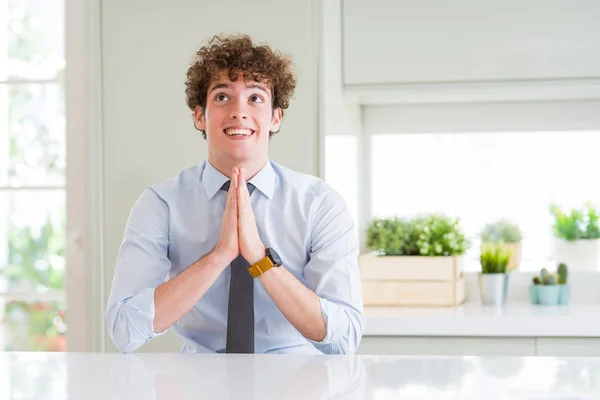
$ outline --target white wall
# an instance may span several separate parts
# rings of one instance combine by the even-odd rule
[[[593,0],[532,0],[524,2],[517,0],[493,1],[462,0],[454,2],[439,0],[424,0],[417,2],[406,0],[344,0],[342,11],[343,26],[340,46],[342,50],[344,91],[358,97],[362,104],[425,104],[457,102],[523,101],[545,101],[552,100],[571,101],[596,99],[600,98],[600,49],[598,45],[600,2]]]
[[[351,85],[357,85],[405,83],[418,84],[438,82],[479,82],[599,78],[600,50],[598,46],[600,2],[593,0],[515,0],[493,1],[465,0],[454,1],[434,0],[371,0],[367,2],[359,0],[345,0],[343,4],[344,26],[344,83]]]
[[[193,128],[191,114],[185,103],[184,88],[186,70],[197,47],[215,34],[226,32],[248,33],[259,41],[265,41],[294,57],[299,86],[285,116],[282,129],[272,140],[270,152],[271,158],[293,169],[317,175],[319,171],[318,136],[317,71],[314,7],[313,1],[238,0],[217,2],[182,0],[165,1],[149,0],[133,0],[127,1],[107,0],[102,2],[102,83],[104,179],[104,214],[105,297],[109,294],[114,268],[114,263],[126,221],[133,203],[147,184],[175,175],[181,169],[201,162],[207,155],[206,146],[199,132]],[[141,351],[178,351],[180,345],[173,335],[165,335],[148,344]],[[107,350],[115,349],[107,335]]]

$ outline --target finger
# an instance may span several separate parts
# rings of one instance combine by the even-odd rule
[[[246,183],[246,174],[244,170],[244,168],[239,168],[238,171],[240,175],[240,185],[245,185]]]
[[[232,180],[230,189],[236,189],[238,185],[239,179],[238,169],[237,168],[233,168],[232,173]]]
[[[242,210],[245,205],[246,204],[243,190],[247,187],[246,186],[244,171],[243,167],[238,169],[239,177],[239,183],[238,187],[237,196],[238,205]]]
[[[234,168],[234,169],[232,173],[232,179],[230,187],[230,195],[232,199],[232,212],[233,210],[237,216],[237,200],[238,194],[237,196],[238,178],[238,173],[237,168]]]
[[[242,185],[240,182],[240,194],[239,198],[241,198],[245,206],[250,204],[250,194],[248,190],[248,185],[246,180],[245,173],[243,169],[240,169],[240,174],[242,175],[243,183]]]
[[[232,178],[230,184],[230,188],[229,186],[228,193],[226,203],[226,210],[230,209],[232,202],[236,196],[236,193],[233,182],[233,172],[232,174]]]
[[[232,195],[231,184],[230,187],[228,191],[227,196],[225,208],[226,211],[230,209],[231,207],[232,199],[234,196]]]

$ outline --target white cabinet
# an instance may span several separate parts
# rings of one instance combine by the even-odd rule
[[[564,357],[600,357],[600,338],[564,338],[558,337],[538,338],[516,337],[439,337],[385,336],[364,336],[356,354],[369,355],[431,355],[435,356],[456,355],[479,356],[541,356]],[[164,335],[156,338],[139,349],[137,353],[158,352],[170,352],[177,353],[181,351],[183,342],[171,329]],[[108,351],[118,351],[111,344]]]
[[[403,337],[381,336],[363,336],[357,354],[396,355],[461,355],[484,356],[535,356],[535,338],[498,338],[476,337]]]
[[[560,356],[577,357],[600,357],[600,338],[536,338],[536,355],[541,356],[549,356],[556,357]]]
[[[342,43],[343,81],[346,86],[443,83],[458,84],[506,81],[548,81],[600,78],[600,0],[532,0],[524,2],[517,0],[492,1],[398,0],[342,0],[343,38]]]

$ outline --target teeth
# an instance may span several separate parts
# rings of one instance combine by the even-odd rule
[[[249,136],[252,134],[252,130],[248,129],[239,129],[229,128],[231,129],[226,129],[225,132],[226,134],[231,136],[240,135]]]

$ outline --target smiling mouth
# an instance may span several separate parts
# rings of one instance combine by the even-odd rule
[[[225,133],[229,136],[251,136],[254,132],[254,130],[245,128],[229,128],[224,130]]]

